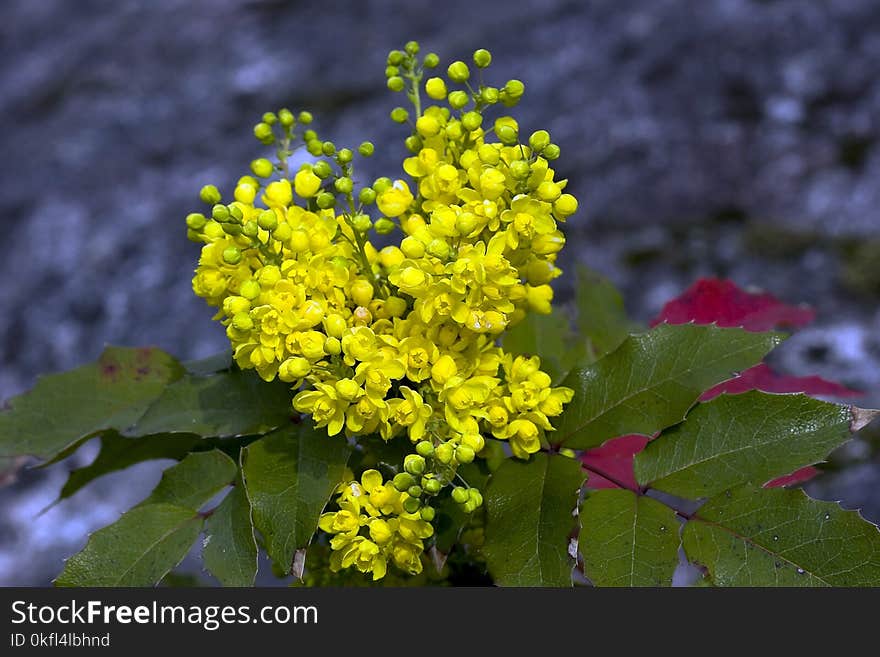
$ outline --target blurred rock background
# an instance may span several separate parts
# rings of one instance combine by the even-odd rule
[[[261,151],[250,130],[263,111],[283,106],[313,111],[321,134],[345,145],[374,140],[379,154],[361,172],[366,179],[399,171],[402,134],[386,115],[402,99],[385,90],[383,73],[387,51],[414,37],[448,63],[484,46],[495,55],[491,79],[521,78],[528,90],[517,114],[524,132],[546,127],[564,151],[557,165],[583,208],[570,223],[565,267],[584,261],[622,287],[632,316],[645,321],[699,276],[720,275],[817,308],[820,320],[785,344],[775,356],[777,367],[792,374],[817,373],[866,391],[862,405],[880,405],[880,7],[875,0],[557,0],[409,2],[378,0],[315,3],[278,0],[4,0],[0,25],[0,108],[3,157],[0,181],[0,223],[5,239],[0,262],[0,399],[24,391],[40,373],[71,368],[96,357],[105,344],[156,345],[184,358],[203,357],[224,347],[224,334],[189,286],[199,247],[186,241],[182,217],[198,208],[197,190],[210,181],[227,190]],[[91,530],[109,522],[151,488],[162,464],[147,464],[111,477],[38,518],[36,513],[53,499],[71,463],[26,473],[0,492],[0,584],[45,585]],[[864,509],[865,516],[880,521],[880,464],[868,440],[859,440],[839,455],[850,466],[811,485],[811,493]],[[572,294],[563,279],[557,290],[561,300]]]

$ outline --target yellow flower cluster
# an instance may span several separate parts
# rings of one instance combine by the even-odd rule
[[[409,81],[416,112],[413,134],[405,141],[412,154],[402,165],[413,181],[381,179],[353,194],[352,152],[320,140],[311,128],[300,135],[309,153],[321,158],[291,174],[287,161],[298,123],[287,109],[265,115],[254,133],[263,143],[276,143],[275,131],[280,129],[278,165],[257,159],[235,188],[233,201],[224,206],[215,187],[202,188],[202,200],[213,205],[210,217],[195,213],[187,217],[190,238],[205,243],[192,285],[196,294],[218,308],[239,367],[255,369],[263,379],[288,381],[296,391],[292,406],[333,435],[380,435],[387,440],[404,433],[416,447],[416,459],[389,486],[377,473],[342,488],[339,511],[323,517],[320,528],[334,534],[335,565],[354,566],[381,578],[388,560],[413,573],[432,512],[410,517],[424,496],[437,496],[452,483],[458,464],[472,462],[489,437],[507,442],[513,455],[523,459],[540,450],[542,438],[574,393],[568,388],[552,386],[537,357],[511,355],[498,345],[500,335],[530,312],[550,313],[553,293],[549,283],[560,274],[555,258],[566,241],[558,225],[577,210],[577,202],[548,165],[560,152],[545,130],[533,133],[526,144],[519,142],[517,121],[506,115],[483,127],[483,109],[499,102],[511,107],[522,94],[522,83],[511,81],[501,90],[481,85],[471,96],[461,91],[448,92],[445,80],[434,76],[423,85],[428,97],[449,102],[421,109],[419,94],[424,69],[437,64],[429,54],[421,65],[409,43],[406,52],[393,51],[389,58],[389,87],[396,90]],[[384,235],[399,227],[403,236],[397,243],[377,250],[367,237],[371,231]],[[483,501],[477,490],[460,489],[461,504],[471,512]],[[470,73],[462,61],[448,67],[450,82],[463,82]],[[400,107],[391,116],[408,121],[408,113]],[[374,148],[367,142],[357,150],[366,157]],[[300,127],[311,123],[311,115],[301,113]],[[372,206],[382,215],[374,220],[368,214]],[[369,539],[359,532],[369,525]],[[387,493],[388,503],[374,502]]]
[[[341,484],[336,491],[339,510],[323,514],[319,522],[319,528],[331,535],[330,545],[333,552],[330,559],[330,569],[335,572],[353,566],[363,573],[371,573],[374,581],[385,576],[388,563],[392,563],[402,571],[413,575],[422,572],[422,554],[425,540],[433,535],[433,527],[416,513],[408,513],[403,506],[409,494],[397,491],[390,483],[385,483],[381,474],[377,470],[369,469],[362,474],[360,482],[352,481]]]

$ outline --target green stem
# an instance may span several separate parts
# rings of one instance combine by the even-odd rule
[[[410,88],[407,95],[409,99],[412,103],[415,111],[415,118],[418,119],[422,114],[420,96],[420,83],[422,79],[422,71],[416,72],[414,68],[406,73],[405,76],[410,82]]]

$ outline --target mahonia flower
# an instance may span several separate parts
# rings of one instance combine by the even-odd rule
[[[560,153],[545,130],[536,131],[522,144],[516,119],[505,115],[490,123],[484,116],[492,106],[514,107],[522,95],[523,84],[513,79],[499,89],[482,85],[461,90],[467,68],[461,61],[449,68],[449,81],[434,76],[425,83],[426,96],[439,104],[421,107],[419,94],[425,66],[412,43],[389,56],[389,89],[408,89],[416,115],[398,107],[391,118],[414,125],[402,170],[411,180],[382,178],[354,193],[352,151],[318,139],[309,113],[267,113],[253,131],[261,143],[277,147],[278,163],[255,159],[251,174],[241,177],[226,205],[215,187],[206,185],[201,195],[212,211],[187,216],[188,237],[204,244],[193,281],[193,291],[217,309],[240,369],[254,369],[266,382],[279,378],[293,387],[292,407],[332,435],[407,437],[415,452],[391,483],[373,469],[339,487],[336,511],[322,515],[319,528],[331,535],[333,569],[353,567],[378,579],[385,575],[389,563],[408,573],[420,572],[424,540],[432,535],[433,508],[426,501],[452,487],[458,466],[479,456],[489,438],[506,443],[514,457],[525,459],[539,450],[574,391],[553,385],[537,357],[511,354],[498,345],[498,338],[530,312],[551,313],[557,255],[566,242],[560,225],[577,210],[577,202],[550,166]],[[456,487],[452,497],[471,513],[483,502],[477,489]],[[301,143],[316,160],[289,172],[289,158],[294,143]],[[371,233],[386,235],[400,228],[400,239],[378,250],[370,240]],[[356,150],[364,158],[374,153],[367,141]]]
[[[396,489],[376,470],[371,469],[363,472],[360,481],[343,482],[336,490],[338,511],[325,513],[320,517],[319,528],[331,535],[330,545],[333,551],[330,561],[331,570],[336,571],[353,566],[363,573],[371,573],[374,580],[384,577],[389,563],[410,574],[419,574],[422,570],[421,556],[424,549],[424,540],[433,535],[433,527],[417,513],[407,512],[404,507],[409,495]]]

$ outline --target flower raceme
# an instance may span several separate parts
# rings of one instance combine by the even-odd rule
[[[331,569],[336,570],[353,566],[363,573],[372,573],[374,581],[385,576],[388,563],[392,563],[402,571],[413,575],[422,572],[421,555],[424,549],[424,540],[433,535],[433,527],[418,513],[407,512],[405,503],[409,497],[408,493],[399,491],[391,484],[383,481],[382,474],[371,468],[362,474],[360,481],[343,482],[336,490],[339,510],[322,514],[318,527],[332,536],[330,543],[333,552],[330,563]]]
[[[410,180],[381,178],[354,194],[353,151],[319,139],[309,113],[267,113],[253,131],[260,142],[277,147],[277,163],[264,158],[251,162],[251,173],[240,178],[227,204],[213,185],[202,188],[201,198],[212,210],[187,216],[188,237],[204,244],[192,289],[217,309],[240,368],[255,369],[264,380],[282,379],[294,388],[293,407],[331,435],[407,437],[415,449],[391,483],[373,469],[339,487],[335,511],[322,515],[320,528],[331,535],[332,568],[353,568],[381,579],[390,563],[407,573],[420,572],[424,540],[432,536],[430,500],[450,488],[459,466],[479,456],[489,438],[507,442],[514,457],[525,458],[541,449],[542,439],[574,392],[552,385],[538,358],[511,354],[498,345],[499,336],[531,312],[551,313],[552,280],[561,274],[555,261],[566,240],[558,225],[577,210],[577,202],[549,165],[560,153],[546,131],[537,131],[521,144],[517,121],[506,115],[489,124],[484,116],[492,106],[514,107],[522,95],[523,84],[513,79],[500,89],[483,85],[449,91],[469,79],[469,67],[461,61],[448,66],[448,81],[433,76],[422,86],[425,70],[437,65],[436,54],[418,60],[418,46],[411,41],[404,51],[391,51],[387,72],[391,90],[407,90],[415,110],[394,109],[392,119],[412,123],[403,170]],[[477,489],[455,487],[453,498],[472,513],[483,500]],[[299,144],[317,159],[291,173],[287,160]],[[399,230],[400,239],[383,249],[372,245],[369,234],[387,235]],[[474,53],[478,68],[488,65],[487,50]],[[366,141],[357,150],[362,157],[371,156],[374,146]],[[421,91],[442,105],[421,106]]]

